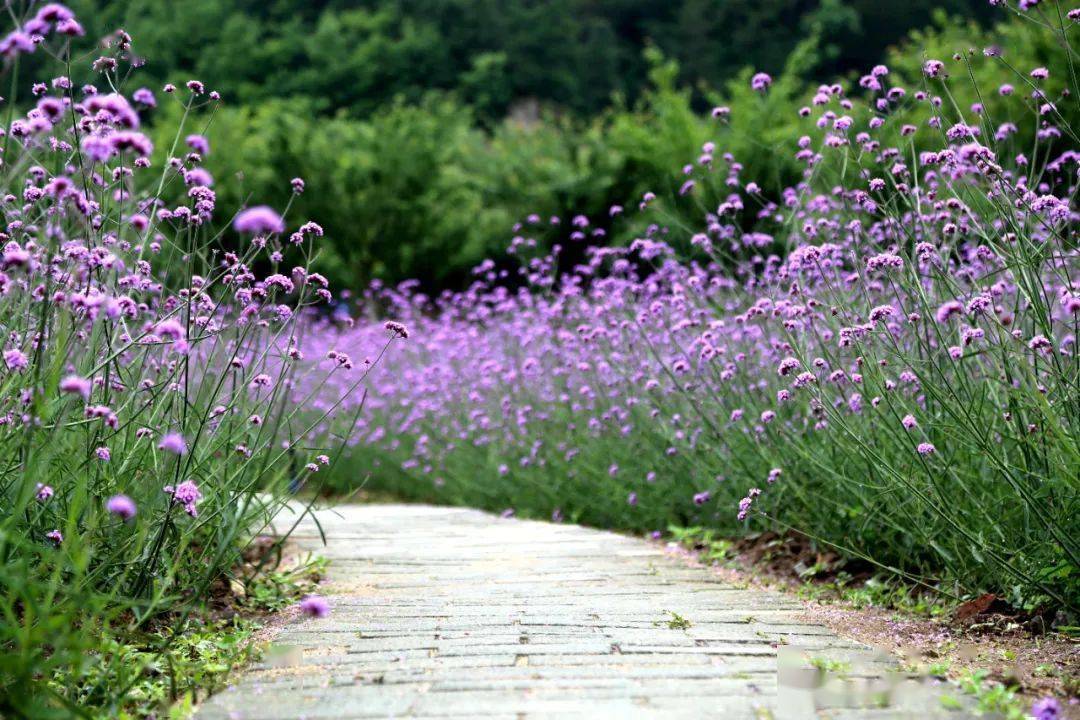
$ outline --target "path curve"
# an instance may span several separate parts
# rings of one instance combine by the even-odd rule
[[[298,544],[331,560],[325,593],[334,608],[328,619],[296,619],[277,633],[272,661],[256,666],[200,707],[201,720],[337,720],[369,718],[726,718],[960,718],[960,713],[944,712],[933,687],[890,674],[891,661],[820,626],[800,621],[801,603],[783,595],[737,587],[668,553],[659,544],[579,526],[504,519],[468,509],[379,504],[342,506],[317,513],[328,540],[324,547],[314,523],[305,519],[293,537]],[[824,668],[839,669],[841,676],[820,687]],[[890,704],[887,710],[865,708],[869,689],[875,702]]]

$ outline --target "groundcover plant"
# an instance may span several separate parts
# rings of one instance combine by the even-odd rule
[[[77,18],[63,5],[30,3],[0,46],[9,80],[3,138],[0,255],[0,668],[0,716],[13,717],[116,715],[145,668],[121,653],[110,653],[118,633],[155,629],[140,655],[164,653],[189,614],[199,607],[289,495],[331,462],[341,437],[315,430],[341,408],[333,403],[316,410],[312,402],[327,380],[360,397],[364,377],[377,358],[353,360],[343,352],[305,358],[299,348],[304,314],[332,299],[324,278],[309,268],[323,232],[316,223],[289,220],[287,208],[249,207],[215,224],[214,180],[199,164],[211,150],[201,128],[178,127],[168,152],[156,151],[140,127],[160,103],[178,103],[188,112],[215,107],[221,98],[197,80],[153,90],[136,85],[140,61],[127,34],[119,30],[94,51]],[[54,73],[33,83],[19,74],[20,61],[44,64]],[[400,333],[384,330],[383,349]],[[304,182],[292,179],[293,194],[303,193]],[[75,75],[93,78],[82,87],[70,78]],[[221,242],[231,220],[234,241]],[[190,679],[172,677],[174,688]]]
[[[1061,49],[1049,66],[1014,67],[1007,47],[963,48],[955,57],[924,58],[918,82],[898,85],[880,64],[855,81],[819,86],[801,110],[806,133],[789,151],[805,169],[801,180],[774,199],[764,197],[736,158],[711,141],[686,165],[668,198],[648,193],[600,217],[527,217],[517,227],[508,251],[521,265],[491,260],[478,267],[467,290],[428,297],[412,283],[369,289],[366,304],[390,309],[414,334],[392,371],[380,373],[351,456],[379,463],[372,484],[415,497],[647,531],[700,523],[733,532],[794,528],[850,554],[953,592],[991,591],[1025,609],[1076,610],[1079,603],[1080,368],[1075,339],[1080,306],[1076,198],[1079,139],[1066,117],[1075,117],[1077,56],[1070,46],[1080,13],[1048,2],[1002,7],[1049,33]],[[347,329],[329,322],[306,338],[315,353],[327,345],[369,353],[381,333],[378,324]],[[627,247],[604,246],[604,232],[617,223],[636,223],[641,230]],[[673,208],[699,208],[699,227],[671,222]],[[760,72],[749,81],[765,101],[773,79]],[[990,67],[1003,80],[992,86],[971,84]],[[716,107],[717,133],[738,108]]]

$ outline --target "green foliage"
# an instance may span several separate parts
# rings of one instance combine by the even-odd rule
[[[1025,706],[1015,690],[988,679],[989,671],[984,669],[967,671],[959,680],[960,690],[974,698],[979,715],[989,715],[1007,720],[1023,720],[1028,717]],[[942,703],[948,708],[957,704],[946,696]]]
[[[256,197],[281,206],[291,197],[286,177],[301,176],[309,189],[293,203],[298,212],[321,223],[329,232],[318,267],[333,280],[358,289],[374,278],[395,282],[413,277],[433,289],[467,283],[470,268],[487,257],[500,257],[515,223],[533,212],[544,218],[585,213],[605,226],[608,206],[633,202],[648,190],[660,196],[662,213],[674,228],[689,227],[727,196],[727,186],[701,187],[692,197],[678,198],[678,167],[694,161],[707,140],[733,154],[771,199],[802,177],[791,149],[802,132],[798,110],[809,103],[815,88],[806,78],[823,75],[834,64],[828,29],[843,22],[848,7],[827,3],[808,21],[813,31],[791,51],[767,94],[750,89],[750,68],[737,72],[720,89],[692,89],[681,82],[685,68],[659,45],[649,45],[640,56],[645,68],[634,102],[618,96],[611,107],[589,119],[561,114],[539,105],[497,120],[493,112],[516,94],[512,57],[504,49],[477,54],[454,93],[401,88],[394,99],[358,114],[343,110],[328,118],[321,115],[330,106],[343,107],[367,97],[359,67],[412,65],[394,53],[409,53],[399,46],[368,49],[369,40],[340,48],[335,37],[383,33],[388,10],[322,14],[318,28],[342,25],[319,44],[328,61],[353,63],[319,95],[288,91],[253,106],[228,104],[208,121],[213,150],[206,163],[221,182],[216,189],[224,202],[235,208]],[[1012,19],[991,31],[949,20],[939,11],[933,27],[917,32],[883,59],[892,71],[887,83],[914,92],[925,85],[920,65],[927,57],[943,58],[955,79],[945,100],[965,112],[975,101],[985,104],[984,132],[991,133],[1005,119],[1017,123],[1021,136],[1032,131],[1033,115],[1010,117],[994,89],[1007,81],[1026,93],[1026,69],[1042,64],[1063,64],[1061,49],[1035,24]],[[954,53],[981,49],[996,43],[1006,48],[1002,61],[970,63],[975,83],[965,79],[969,62],[950,60]],[[715,120],[699,110],[700,98],[732,110],[726,120]],[[903,110],[904,121],[922,127],[927,111],[919,103]],[[611,238],[626,243],[645,229],[628,221]],[[936,137],[925,127],[915,138],[915,149],[932,145]],[[177,120],[173,111],[160,111],[154,126],[165,127]],[[1059,91],[1066,79],[1055,73],[1045,85],[1050,93]],[[529,228],[542,247],[553,242],[542,227]],[[890,122],[882,138],[895,141],[902,122]],[[318,82],[339,71],[320,65]],[[157,140],[164,160],[167,145],[163,130]],[[1075,103],[1061,109],[1075,115]]]
[[[224,109],[216,114],[209,129],[213,151],[206,164],[216,177],[232,179],[245,167],[241,181],[219,187],[219,197],[230,206],[239,206],[254,195],[284,205],[291,191],[283,178],[303,176],[308,190],[293,202],[297,212],[320,222],[329,232],[320,266],[329,277],[359,288],[373,277],[392,279],[417,278],[430,283],[462,282],[467,269],[489,256],[498,254],[514,221],[529,211],[557,213],[570,206],[602,207],[619,169],[601,145],[599,130],[552,117],[542,124],[502,123],[489,134],[477,128],[470,109],[450,96],[431,94],[418,105],[395,102],[363,121],[341,117],[310,123],[311,107],[303,100],[268,102],[257,108]]]
[[[167,711],[167,717],[186,717],[192,703],[220,689],[234,668],[258,660],[262,651],[252,638],[258,625],[251,621],[238,619],[212,622],[193,619],[180,626],[149,633],[109,632],[98,638],[81,672],[59,671],[53,676],[52,685],[57,695],[66,696],[77,708],[96,708],[88,716],[103,719],[160,718]]]
[[[810,4],[786,0],[684,0],[661,4],[639,0],[560,0],[539,4],[517,0],[367,0],[361,3],[243,0],[239,2],[143,0],[73,2],[95,36],[124,26],[148,60],[139,81],[151,85],[197,77],[222,93],[227,104],[213,121],[210,167],[222,181],[244,170],[243,183],[217,188],[230,204],[253,197],[282,203],[290,196],[284,178],[302,176],[310,186],[297,209],[325,226],[330,238],[319,269],[331,278],[358,287],[375,277],[394,282],[415,277],[432,289],[463,284],[473,264],[502,251],[515,223],[530,213],[565,217],[580,212],[602,217],[611,205],[631,202],[647,190],[670,196],[678,185],[673,170],[697,158],[701,144],[711,139],[735,154],[771,198],[800,177],[788,149],[798,132],[796,111],[813,94],[807,78],[869,68],[888,46],[938,13],[938,29],[916,34],[903,52],[891,57],[903,79],[916,81],[922,51],[948,58],[957,47],[982,47],[980,26],[944,22],[944,12],[985,20],[995,11],[980,0],[913,1],[886,11],[868,0],[826,0]],[[1007,46],[1017,68],[1049,52],[1028,29],[1010,29]],[[726,191],[718,186],[710,194],[666,207],[675,220],[697,216]],[[748,87],[752,67],[778,76],[764,97]],[[701,117],[702,108],[723,103],[733,108],[729,126]],[[615,240],[625,243],[643,228],[631,225]]]
[[[809,664],[823,673],[843,677],[849,674],[852,670],[852,666],[851,662],[829,658],[814,656],[809,659]]]
[[[710,563],[723,562],[729,560],[733,544],[732,540],[724,537],[716,529],[697,526],[691,527],[670,526],[669,530],[673,540],[689,550],[697,552],[700,559],[705,562]]]
[[[662,622],[670,629],[677,630],[685,630],[692,627],[692,622],[674,611],[666,610],[663,613],[670,618]]]
[[[830,72],[846,71],[877,61],[882,48],[899,40],[909,29],[926,25],[934,8],[986,19],[993,10],[981,0],[915,0],[885,8],[872,0],[677,0],[661,3],[645,0],[555,0],[539,3],[522,0],[236,0],[228,3],[215,0],[74,0],[70,3],[94,37],[124,27],[150,55],[147,72],[159,84],[176,76],[196,76],[222,91],[227,99],[252,105],[280,97],[306,97],[327,115],[342,110],[353,116],[365,116],[400,95],[416,102],[430,89],[461,91],[488,121],[500,118],[517,102],[533,98],[591,116],[604,110],[614,93],[636,99],[646,88],[647,65],[640,52],[650,40],[680,64],[679,82],[691,87],[716,87],[747,65],[777,73],[800,40],[816,33],[826,44]]]
[[[243,592],[239,602],[242,607],[250,611],[271,612],[283,609],[314,589],[315,585],[325,572],[328,561],[321,557],[313,557],[287,568],[271,569],[267,571],[259,567],[243,581]]]

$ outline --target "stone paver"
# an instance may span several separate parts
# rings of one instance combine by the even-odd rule
[[[321,511],[316,515],[328,542],[324,547],[314,522],[306,518],[293,536],[298,544],[331,560],[326,594],[334,608],[329,618],[297,620],[279,632],[267,660],[201,706],[198,717],[204,720],[312,720],[376,718],[743,718],[961,718],[961,713],[943,711],[936,689],[896,673],[892,661],[818,626],[799,621],[800,604],[782,595],[734,587],[645,541],[577,526],[503,519],[473,510],[409,505],[360,505]],[[822,667],[838,669],[842,677],[824,678]]]

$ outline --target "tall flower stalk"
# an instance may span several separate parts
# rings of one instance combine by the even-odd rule
[[[217,107],[219,95],[195,79],[180,87],[128,90],[140,64],[127,34],[120,30],[105,41],[106,54],[91,60],[80,58],[83,29],[69,9],[56,3],[30,4],[0,47],[13,90],[23,88],[17,62],[23,54],[50,55],[62,74],[32,85],[31,98],[9,94],[2,167],[4,227],[0,230],[0,661],[0,715],[25,716],[79,706],[102,693],[85,678],[126,678],[122,657],[111,657],[100,645],[111,629],[179,624],[205,602],[209,588],[236,567],[250,542],[304,486],[316,484],[355,421],[355,407],[311,402],[331,381],[343,394],[363,396],[366,375],[377,361],[352,363],[345,355],[306,357],[300,349],[306,322],[334,300],[325,278],[313,269],[323,231],[316,223],[265,207],[249,207],[219,219],[214,179],[201,164],[211,148],[204,134],[186,126],[189,118]],[[178,102],[184,109],[168,153],[156,149],[142,127],[159,103]],[[114,710],[123,704],[123,686],[106,690]],[[97,78],[80,88],[70,77],[73,71]],[[400,334],[384,330],[382,351]]]

